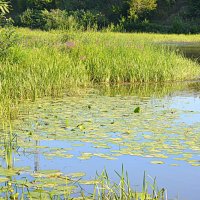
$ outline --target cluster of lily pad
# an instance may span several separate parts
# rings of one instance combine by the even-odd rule
[[[99,157],[113,160],[124,155],[137,156],[151,158],[150,162],[154,164],[163,164],[165,159],[169,158],[174,160],[173,166],[180,164],[177,160],[183,160],[194,166],[200,166],[198,155],[200,151],[199,133],[200,127],[198,122],[190,124],[181,120],[182,115],[198,117],[199,112],[175,109],[170,108],[171,100],[163,101],[161,99],[155,100],[148,98],[124,97],[118,96],[114,97],[110,97],[90,95],[85,97],[66,97],[68,98],[52,101],[46,100],[31,104],[31,110],[29,115],[21,115],[20,119],[16,121],[15,127],[19,127],[14,131],[18,135],[18,139],[20,148],[30,152],[40,148],[40,153],[50,159],[54,157],[73,158],[84,160],[90,159],[93,157]],[[54,141],[66,141],[66,147],[56,147],[35,145],[35,141],[48,141],[51,143]],[[77,149],[80,153],[77,155],[73,154]],[[85,151],[84,145],[88,146],[87,151]],[[135,112],[135,109],[139,109],[139,112]]]
[[[7,126],[2,127],[2,133],[0,155],[2,159],[1,164],[5,160],[7,164],[0,168],[0,182],[2,186],[0,191],[4,198],[8,196],[15,198],[21,195],[37,199],[39,198],[48,199],[56,196],[66,198],[70,196],[77,197],[77,193],[80,189],[77,184],[83,185],[86,184],[94,185],[99,183],[95,179],[89,180],[84,180],[85,173],[80,172],[78,173],[64,174],[58,170],[50,170],[34,171],[29,168],[15,168],[12,162],[16,155],[40,154],[46,159],[52,159],[56,158],[67,159],[89,160],[95,157],[108,160],[116,160],[123,156],[141,157],[149,159],[149,162],[153,164],[163,164],[168,163],[168,159],[173,160],[169,165],[174,166],[181,165],[184,161],[191,165],[196,167],[200,166],[199,158],[200,148],[200,121],[189,123],[181,118],[184,116],[198,118],[200,114],[198,111],[172,108],[173,99],[169,97],[164,99],[159,98],[128,96],[103,96],[90,94],[92,95],[73,97],[67,97],[60,99],[41,99],[35,102],[27,102],[22,105],[19,118]],[[59,141],[62,141],[62,146],[59,145]]]

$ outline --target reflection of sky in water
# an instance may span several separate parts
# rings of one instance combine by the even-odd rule
[[[47,160],[40,154],[38,160],[40,161],[39,168],[43,170],[54,169],[60,169],[63,173],[78,172],[82,171],[86,173],[88,178],[94,178],[97,172],[101,173],[105,167],[108,172],[111,178],[115,181],[117,181],[117,177],[114,171],[120,172],[122,163],[127,171],[128,171],[131,182],[134,188],[141,190],[142,181],[144,170],[152,177],[157,177],[157,183],[160,188],[164,187],[168,189],[168,193],[169,197],[174,197],[179,196],[180,200],[196,199],[199,191],[199,184],[200,172],[199,167],[190,167],[186,162],[181,162],[181,166],[173,167],[168,165],[174,162],[168,159],[166,161],[165,159],[166,165],[154,165],[150,164],[148,159],[144,158],[128,156],[121,156],[118,160],[112,161],[94,157],[89,160],[67,159],[59,158],[55,158],[51,160]],[[16,162],[16,166],[24,166],[24,162],[33,168],[34,164],[34,157],[32,156],[23,157],[23,158],[20,162]],[[147,179],[151,181],[150,177]]]
[[[200,97],[183,97],[177,96],[172,98],[172,103],[170,107],[170,108],[174,109],[173,108],[181,110],[186,112],[186,113],[181,115],[179,121],[181,122],[188,123],[186,124],[190,125],[194,123],[200,122]]]
[[[200,186],[199,182],[200,176],[200,167],[194,167],[183,161],[174,161],[170,155],[168,159],[154,159],[166,162],[164,165],[156,165],[150,164],[151,158],[146,158],[134,156],[124,155],[117,157],[117,160],[107,160],[103,158],[93,157],[88,160],[83,160],[77,159],[81,152],[104,153],[110,153],[110,149],[93,148],[91,143],[85,143],[84,146],[77,147],[73,147],[73,144],[78,144],[79,142],[53,141],[42,140],[39,145],[54,148],[73,148],[72,152],[69,149],[68,153],[75,155],[71,159],[55,157],[51,159],[46,159],[40,152],[48,151],[48,149],[37,149],[38,153],[34,154],[16,155],[15,167],[30,166],[34,171],[36,163],[39,169],[43,170],[50,169],[60,169],[63,173],[78,172],[82,171],[87,174],[86,178],[94,178],[97,171],[100,173],[105,167],[113,180],[118,179],[114,171],[120,172],[122,164],[129,174],[130,179],[134,187],[141,189],[143,174],[145,170],[151,177],[157,177],[158,186],[167,188],[169,198],[179,196],[179,200],[197,200],[199,197],[199,190]],[[163,99],[152,100],[151,104],[156,107],[155,113],[159,110],[172,110],[174,109],[184,111],[176,121],[177,122],[183,122],[191,126],[195,123],[200,122],[200,99],[196,97],[178,96],[173,96],[171,97],[167,97]],[[118,149],[120,146],[109,144],[112,149]],[[113,138],[120,133],[109,133]],[[176,163],[181,165],[174,167],[169,165]],[[198,154],[194,157],[200,160],[200,156]],[[153,133],[142,133],[150,136]],[[145,139],[141,142],[148,141],[148,140]],[[168,105],[163,108],[164,104]],[[175,133],[172,137],[176,137]]]

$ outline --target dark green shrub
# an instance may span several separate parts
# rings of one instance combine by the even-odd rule
[[[186,29],[185,25],[183,21],[180,17],[175,17],[172,22],[172,25],[171,32],[179,34],[179,33],[183,33],[187,32]]]
[[[67,11],[63,11],[58,9],[54,10],[50,10],[52,11],[44,10],[42,11],[42,15],[44,23],[44,27],[42,27],[46,30],[56,29],[65,30],[75,30],[80,29],[80,25],[77,20],[74,16],[69,14]]]
[[[84,27],[85,31],[87,29],[97,29],[105,26],[107,22],[106,23],[106,19],[105,16],[100,13],[93,11],[95,12],[92,12],[88,10],[87,11],[83,10],[78,10],[76,11],[71,11],[70,14],[74,16],[82,27]]]
[[[200,16],[200,1],[198,0],[188,0],[189,2],[189,12],[190,10],[189,14],[190,12],[190,17],[193,18],[199,18]]]
[[[64,30],[81,30],[94,29],[98,29],[98,27],[102,27],[105,25],[105,21],[104,16],[99,13],[94,13],[90,11],[87,11],[81,10],[66,12],[68,11],[63,10],[55,9],[57,10],[53,10],[47,11],[49,10],[43,10],[42,13],[43,20],[45,25],[44,26],[45,30],[57,29]]]
[[[0,14],[0,27],[12,26],[13,24],[13,20],[11,18],[7,18],[4,14]]]
[[[23,12],[20,16],[20,22],[22,26],[32,28],[32,29],[36,28],[40,28],[44,27],[45,23],[45,22],[43,18],[42,12],[41,10],[27,9],[27,10]]]
[[[121,24],[120,26],[123,27],[123,31],[130,32],[144,32],[159,33],[157,32],[164,33],[168,33],[169,31],[169,27],[167,26],[157,24],[153,23],[151,23],[147,20],[141,21],[135,21],[127,19],[123,21],[123,25],[122,25],[122,21],[118,24]],[[114,26],[117,27],[120,25],[116,25],[118,26]]]

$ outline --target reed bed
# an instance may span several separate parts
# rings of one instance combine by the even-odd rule
[[[34,31],[27,29],[16,29],[18,39],[17,43],[12,45],[4,56],[0,58],[0,108],[1,118],[7,118],[11,119],[17,117],[17,105],[22,101],[28,99],[34,100],[39,97],[49,96],[56,97],[72,91],[95,84],[104,83],[110,84],[123,83],[129,83],[170,82],[195,79],[199,77],[200,71],[199,64],[185,58],[174,50],[170,49],[163,45],[156,45],[151,41],[153,36],[149,36],[148,40],[144,34],[127,34],[104,32],[106,33],[94,32],[60,32],[54,31],[50,32]]]

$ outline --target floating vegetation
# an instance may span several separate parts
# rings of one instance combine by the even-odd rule
[[[180,87],[176,93],[172,93],[173,89],[163,92],[161,96],[154,97],[141,90],[140,96],[131,91],[131,86],[125,87],[131,93],[120,95],[121,90],[118,85],[114,90],[106,91],[103,86],[98,92],[96,88],[91,90],[90,94],[82,96],[66,96],[62,98],[52,99],[46,98],[42,99],[38,99],[34,102],[26,101],[19,107],[20,113],[18,119],[14,120],[7,124],[3,122],[1,128],[1,143],[0,154],[1,158],[0,181],[2,188],[0,191],[2,198],[21,198],[22,195],[27,198],[38,199],[65,199],[76,198],[97,199],[98,195],[102,196],[106,195],[111,199],[117,198],[128,199],[127,193],[133,199],[164,199],[164,190],[153,192],[148,191],[139,193],[127,186],[129,182],[127,179],[119,184],[113,183],[104,171],[104,178],[99,180],[93,176],[97,165],[102,163],[106,166],[113,166],[123,158],[127,158],[131,164],[137,159],[145,160],[147,165],[155,169],[168,167],[175,170],[179,167],[185,165],[189,166],[193,169],[197,169],[200,165],[199,161],[200,147],[200,112],[193,104],[199,105],[199,99],[195,98],[196,101],[191,100],[190,93],[187,91],[180,92]],[[126,188],[121,190],[123,183]],[[139,113],[134,110],[139,108]],[[86,175],[86,171],[92,172]],[[170,95],[164,95],[168,93],[169,91]],[[92,192],[94,188],[96,193]]]
[[[152,181],[148,181],[147,178],[146,173],[144,173],[143,181],[143,185],[142,192],[138,192],[132,188],[127,172],[124,172],[123,165],[121,174],[115,172],[119,179],[119,183],[114,182],[110,179],[108,174],[106,170],[99,174],[92,180],[88,180],[82,179],[86,175],[83,173],[72,173],[67,175],[63,175],[62,173],[57,170],[47,170],[39,171],[33,175],[34,179],[35,180],[29,181],[25,178],[20,180],[13,178],[0,177],[0,181],[1,185],[0,192],[1,197],[8,199],[19,199],[17,198],[26,199],[43,199],[47,200],[52,199],[100,199],[104,198],[109,199],[120,199],[124,200],[128,199],[139,200],[165,200],[167,195],[164,188],[159,190],[156,183],[156,179]],[[83,185],[91,185],[93,188],[93,192],[87,192],[82,190]]]
[[[164,164],[164,162],[162,161],[151,161],[152,164]]]
[[[162,44],[158,45],[149,40],[145,39],[149,35],[109,33],[87,32],[69,32],[65,33],[59,32],[51,32],[33,31],[26,29],[16,29],[16,32],[20,35],[20,39],[17,44],[13,43],[4,57],[0,61],[0,118],[13,119],[17,118],[19,112],[18,107],[19,103],[28,99],[34,101],[38,98],[47,96],[56,97],[63,96],[63,92],[69,95],[84,93],[84,87],[96,84],[105,83],[109,84],[134,83],[156,83],[171,82],[187,80],[193,80],[199,77],[200,73],[199,64],[186,58],[182,55]],[[175,38],[168,34],[167,38]],[[67,41],[69,37],[73,37],[71,41]],[[4,30],[4,28],[0,31],[0,35]],[[161,38],[165,41],[165,36]]]
[[[134,113],[139,113],[140,111],[140,107],[138,107],[134,109]]]
[[[169,99],[167,100],[153,100],[149,97],[143,98],[139,98],[132,96],[117,96],[113,97],[105,96],[88,95],[84,97],[69,97],[52,101],[46,100],[40,100],[38,103],[44,105],[41,107],[36,103],[27,102],[28,109],[24,104],[20,113],[26,113],[26,109],[30,110],[29,115],[21,115],[19,120],[15,121],[13,133],[17,135],[19,148],[18,154],[23,149],[27,152],[33,153],[37,151],[48,159],[60,157],[61,158],[86,160],[95,159],[96,157],[109,160],[116,160],[120,156],[132,156],[148,158],[150,163],[155,164],[165,164],[165,161],[159,159],[173,159],[174,164],[180,164],[180,161],[184,161],[193,166],[199,166],[199,159],[196,155],[200,153],[200,137],[199,133],[200,127],[198,121],[188,125],[187,121],[182,121],[182,116],[190,116],[190,112],[181,109],[169,108],[173,101]],[[199,117],[200,112],[196,111],[191,114]],[[142,112],[136,113],[135,109],[140,110],[142,107]],[[91,110],[84,105],[92,105]],[[61,140],[64,147],[59,147]],[[154,101],[154,105],[152,107],[152,101]],[[35,141],[40,141],[36,145]],[[68,120],[66,125],[66,116]],[[44,144],[40,146],[40,142]],[[134,106],[139,104],[139,107]]]

